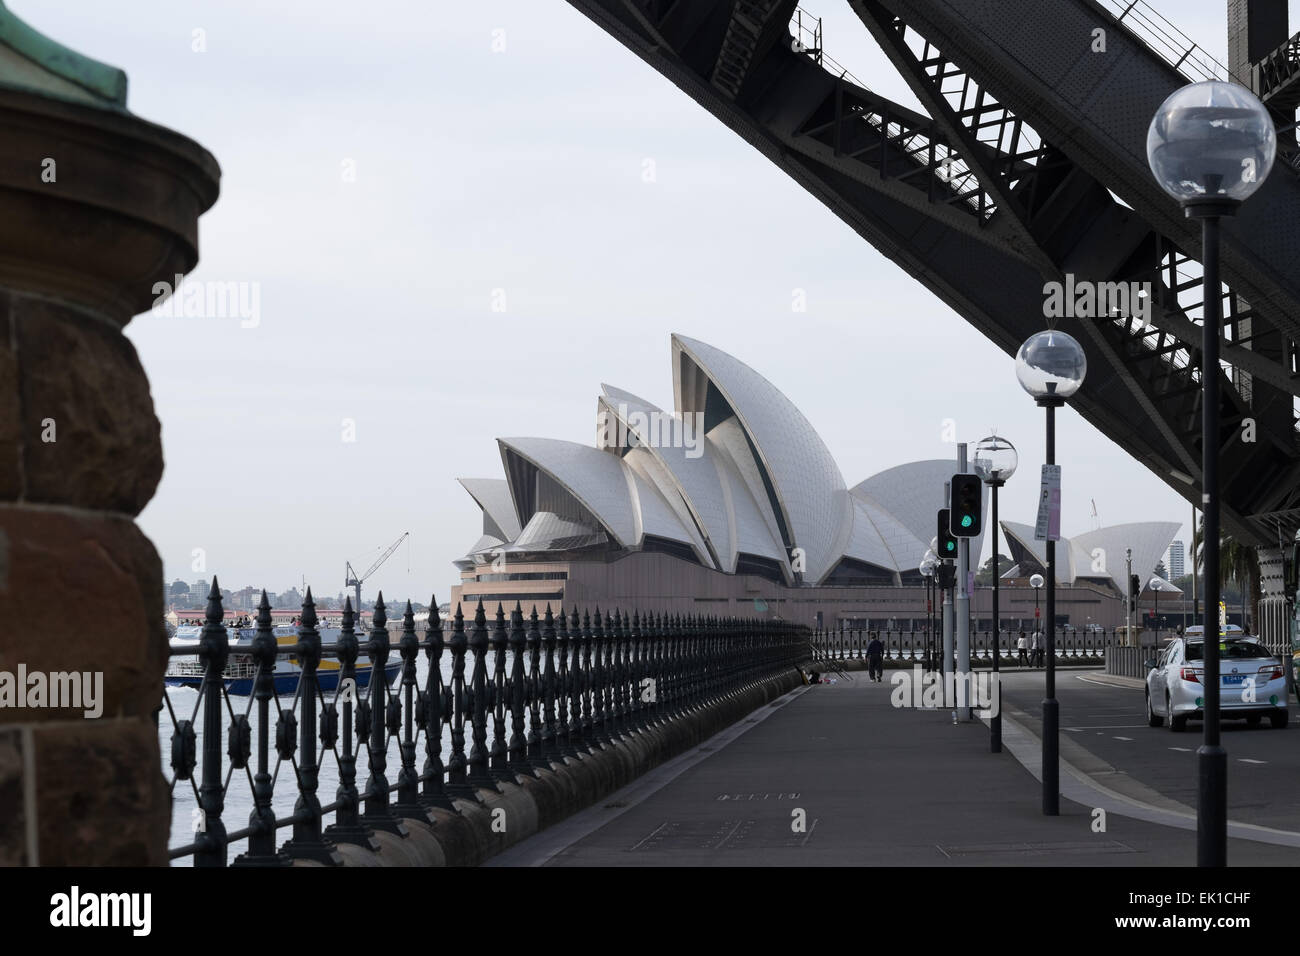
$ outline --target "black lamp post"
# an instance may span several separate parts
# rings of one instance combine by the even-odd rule
[[[927,550],[920,563],[919,570],[925,580],[927,605],[926,656],[926,667],[931,667],[933,662],[931,642],[932,634],[933,587],[937,568],[938,560],[933,551]]]
[[[1210,81],[1182,86],[1164,101],[1150,124],[1147,142],[1148,161],[1157,183],[1183,206],[1185,217],[1202,220],[1203,313],[1201,385],[1202,389],[1202,491],[1205,610],[1204,621],[1204,738],[1198,753],[1198,866],[1217,867],[1226,866],[1226,799],[1227,757],[1220,741],[1219,576],[1219,517],[1220,389],[1221,287],[1219,275],[1219,234],[1221,217],[1234,215],[1238,206],[1258,188],[1271,170],[1276,150],[1276,134],[1270,113],[1250,91],[1234,83]]]
[[[1158,611],[1158,604],[1160,589],[1160,579],[1154,575],[1148,583],[1148,587],[1153,591],[1154,595],[1153,621],[1155,646],[1159,648],[1159,634],[1161,623]]]
[[[1015,472],[1018,462],[1018,456],[1011,442],[992,434],[975,445],[974,470],[989,487],[991,492],[992,561],[993,567],[992,613],[993,647],[992,670],[995,675],[1000,674],[1000,568],[998,562],[999,539],[998,518],[998,490]],[[1001,753],[1001,695],[999,678],[995,676],[993,681],[997,696],[990,722],[990,748],[993,753]]]
[[[1039,601],[1039,591],[1045,581],[1042,575],[1036,573],[1030,577],[1029,582],[1035,591],[1035,604],[1034,627],[1035,632],[1041,633],[1041,623]]]
[[[1033,335],[1022,344],[1016,359],[1016,372],[1021,385],[1046,412],[1046,465],[1055,465],[1055,412],[1082,385],[1086,372],[1086,359],[1081,345],[1068,334],[1053,329]],[[1047,562],[1046,573],[1046,684],[1043,705],[1042,778],[1042,808],[1045,815],[1059,815],[1059,704],[1055,696],[1055,540],[1049,527],[1045,542]]]

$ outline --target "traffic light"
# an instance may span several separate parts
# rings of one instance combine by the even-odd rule
[[[971,474],[955,474],[951,480],[950,513],[950,533],[956,537],[977,537],[981,533],[982,517],[982,482],[979,476]]]
[[[1129,596],[1131,601],[1135,601],[1139,598],[1141,591],[1141,585],[1139,575],[1130,575],[1129,584]]]
[[[938,512],[937,531],[938,557],[947,560],[955,560],[958,555],[957,539],[952,535],[950,528],[950,509],[942,509]]]

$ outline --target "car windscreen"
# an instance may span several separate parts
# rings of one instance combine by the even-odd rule
[[[1271,657],[1267,650],[1256,642],[1236,640],[1220,641],[1219,647],[1221,659],[1254,659]],[[1203,654],[1204,642],[1187,642],[1186,649],[1186,661],[1203,661]]]

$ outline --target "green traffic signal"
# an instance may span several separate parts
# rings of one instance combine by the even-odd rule
[[[964,473],[953,474],[950,484],[950,493],[949,497],[951,521],[950,534],[955,537],[968,538],[980,536],[982,526],[982,481],[977,475]]]

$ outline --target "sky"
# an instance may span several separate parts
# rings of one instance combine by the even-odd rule
[[[972,444],[994,429],[1018,445],[1022,468],[1001,492],[1003,520],[1034,521],[1044,417],[1016,383],[1013,361],[703,109],[562,0],[492,0],[452,6],[411,0],[187,0],[7,0],[11,10],[59,42],[128,71],[130,110],[198,140],[222,165],[221,198],[200,221],[200,262],[191,280],[241,283],[257,309],[226,317],[139,315],[126,329],[150,378],[167,464],[155,496],[137,520],[159,549],[167,579],[219,576],[223,587],[311,585],[318,595],[342,591],[346,560],[361,571],[405,531],[411,538],[364,586],[398,596],[445,601],[458,576],[452,564],[480,536],[481,512],[454,479],[503,476],[496,437],[541,436],[591,443],[600,384],[607,382],[671,409],[670,333],[679,332],[729,351],[775,384],[800,408],[830,448],[848,485],[910,459],[956,457],[943,426]],[[1157,519],[1191,522],[1190,506],[1068,407],[1057,416],[1065,536],[1105,524]],[[916,102],[843,0],[806,6],[824,20],[824,50],[878,92],[910,105]],[[1220,60],[1226,61],[1224,0],[1166,0],[1153,4]],[[974,355],[985,371],[954,394],[932,386],[958,377]],[[794,290],[804,290],[807,312],[792,312]]]

